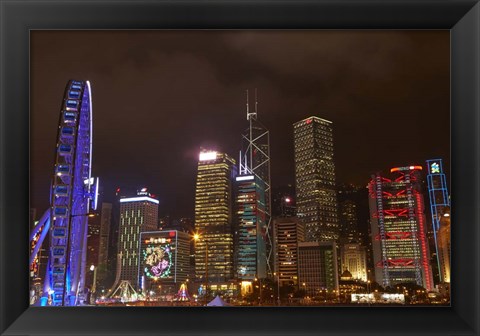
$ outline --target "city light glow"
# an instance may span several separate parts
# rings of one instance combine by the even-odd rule
[[[215,160],[217,157],[217,152],[213,151],[209,152],[201,152],[199,155],[199,161],[208,161]]]

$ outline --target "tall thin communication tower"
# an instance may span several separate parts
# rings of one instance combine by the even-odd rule
[[[239,175],[253,174],[262,181],[265,187],[265,221],[266,225],[265,232],[262,232],[265,240],[266,250],[266,254],[267,276],[273,276],[273,229],[271,223],[271,192],[270,169],[270,149],[269,132],[260,122],[257,118],[258,108],[257,89],[255,89],[255,105],[253,113],[249,109],[249,97],[248,90],[246,90],[246,114],[249,125],[248,129],[242,134],[242,149],[239,160]]]

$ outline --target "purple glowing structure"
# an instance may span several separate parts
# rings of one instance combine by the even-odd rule
[[[85,277],[88,216],[90,212],[90,205],[95,210],[97,206],[98,192],[98,181],[91,177],[92,149],[92,107],[90,82],[72,80],[67,83],[60,113],[53,175],[50,199],[50,207],[45,213],[31,234],[31,240],[41,229],[41,235],[32,251],[30,258],[30,264],[34,259],[48,231],[50,239],[49,255],[47,271],[44,281],[44,291],[41,305],[64,306],[74,306],[83,304],[83,298],[85,283]]]

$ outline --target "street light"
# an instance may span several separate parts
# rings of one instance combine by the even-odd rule
[[[208,243],[206,239],[202,239],[205,243],[205,305],[207,305],[208,295]],[[194,239],[194,241],[200,241],[201,237],[198,233],[195,233],[193,237]]]
[[[262,294],[262,285],[261,278],[255,278],[254,281],[257,282],[258,280],[259,284],[260,285],[255,288],[259,288],[259,294],[258,301],[259,299],[258,303],[260,307],[261,306]]]
[[[94,295],[93,295],[96,291],[96,283],[97,267],[96,267],[92,264],[90,267],[90,271],[93,272],[93,277],[91,289],[91,293],[90,304],[92,300]]]

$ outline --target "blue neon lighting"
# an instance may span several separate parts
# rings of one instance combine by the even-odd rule
[[[437,238],[437,233],[440,227],[440,219],[446,207],[450,207],[450,201],[447,188],[446,176],[443,172],[443,168],[442,159],[436,159],[432,160],[426,160],[428,173],[427,177],[428,191],[429,196],[433,230],[438,267],[440,271],[440,263]]]

